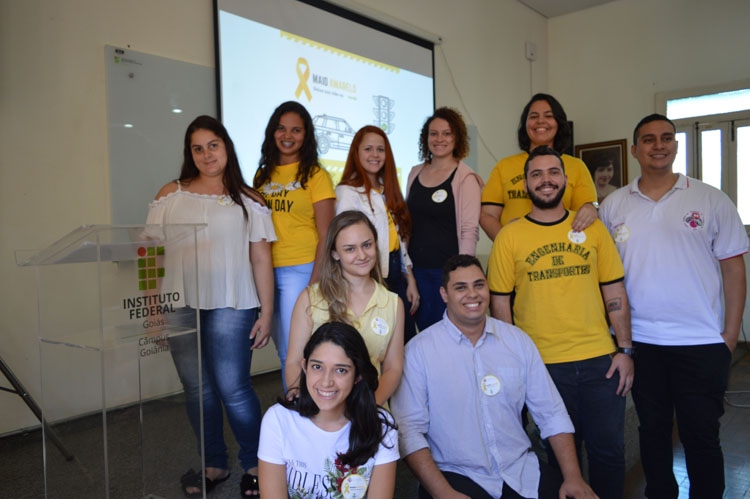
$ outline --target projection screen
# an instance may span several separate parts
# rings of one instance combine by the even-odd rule
[[[321,163],[331,174],[335,185],[339,180],[354,133],[363,126],[370,124],[380,127],[387,133],[393,150],[403,190],[409,169],[418,162],[418,136],[424,121],[434,110],[433,44],[330,4],[289,0],[215,0],[218,93],[220,116],[234,141],[246,181],[251,184],[258,165],[265,127],[274,108],[284,101],[297,100],[307,108],[313,118]]]

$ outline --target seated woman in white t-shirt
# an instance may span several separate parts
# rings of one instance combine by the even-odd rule
[[[268,499],[295,497],[330,497],[361,498],[367,495],[368,499],[393,498],[396,464],[399,458],[396,426],[388,411],[376,405],[374,393],[378,383],[377,371],[371,362],[362,336],[350,325],[334,322],[321,325],[305,345],[298,398],[291,400],[282,397],[266,413],[262,422],[258,455],[260,474],[259,478],[261,497]]]

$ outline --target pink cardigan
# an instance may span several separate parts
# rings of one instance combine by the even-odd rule
[[[481,193],[484,183],[481,177],[467,165],[461,161],[451,184],[454,198],[457,224],[457,233],[459,252],[461,254],[475,255],[477,242],[479,237],[479,219],[481,207]],[[426,165],[422,163],[413,167],[409,173],[407,185],[407,200],[413,182]]]

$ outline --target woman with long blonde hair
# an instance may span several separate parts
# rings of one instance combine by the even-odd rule
[[[411,234],[412,223],[408,208],[401,193],[394,157],[388,138],[383,130],[370,124],[360,129],[353,138],[340,183],[336,188],[336,212],[340,213],[347,210],[357,210],[366,214],[377,230],[380,268],[386,285],[390,291],[397,293],[410,312],[405,315],[404,334],[406,343],[416,334],[415,325],[413,317],[419,306],[420,297],[412,270],[412,262],[408,255],[406,244]]]
[[[401,300],[384,286],[378,260],[377,232],[365,214],[359,211],[345,211],[336,216],[331,222],[325,240],[324,257],[321,263],[320,282],[310,285],[301,293],[293,310],[290,328],[290,338],[284,379],[291,395],[298,389],[304,347],[313,331],[326,322],[341,322],[351,325],[359,331],[365,341],[373,364],[380,374],[380,382],[375,394],[376,402],[382,406],[395,390],[399,383],[403,369],[403,336],[404,308]]]

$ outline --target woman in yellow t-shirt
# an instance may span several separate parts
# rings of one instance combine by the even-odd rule
[[[480,225],[492,241],[502,227],[508,223],[529,213],[531,209],[531,202],[526,192],[523,172],[525,162],[532,150],[541,145],[551,147],[562,155],[567,181],[567,186],[562,195],[562,201],[566,208],[577,212],[573,225],[573,230],[582,231],[597,219],[597,209],[594,205],[598,199],[591,175],[582,160],[562,153],[570,145],[572,136],[566,114],[560,103],[551,95],[539,93],[533,96],[522,112],[517,133],[519,147],[523,152],[505,158],[499,161],[492,171],[482,192],[481,203]]]
[[[349,324],[357,329],[365,341],[372,362],[380,374],[379,384],[375,394],[377,404],[383,405],[397,388],[403,371],[404,328],[404,307],[399,297],[384,286],[378,260],[377,231],[366,215],[360,211],[349,210],[341,213],[334,218],[326,235],[320,282],[307,287],[299,296],[292,315],[289,348],[286,366],[286,382],[291,394],[297,390],[304,356],[303,350],[312,333],[321,325],[328,322],[341,322]]]
[[[331,178],[327,171],[318,165],[317,146],[312,120],[306,108],[293,100],[283,103],[274,110],[267,125],[258,168],[254,180],[254,187],[262,193],[272,211],[272,217],[278,240],[272,246],[275,286],[275,327],[272,332],[283,371],[285,365],[289,334],[289,326],[294,305],[300,293],[306,286],[319,280],[320,265],[323,244],[326,232],[335,212],[335,195]]]

